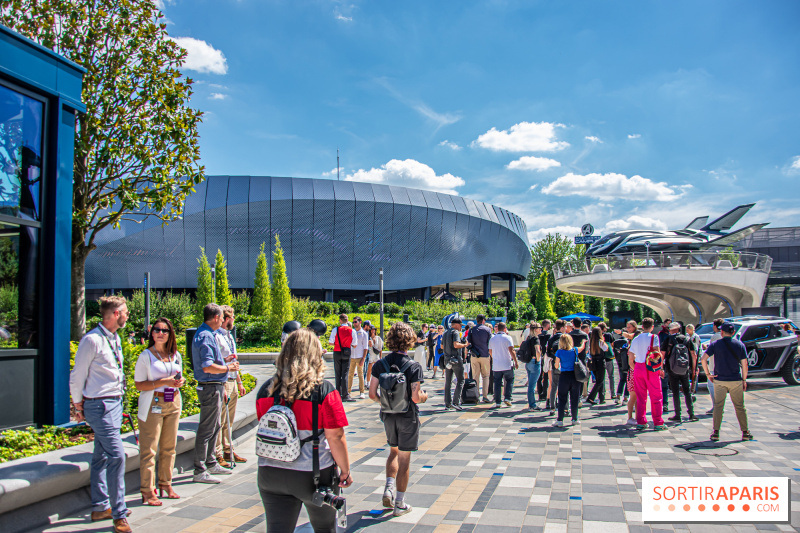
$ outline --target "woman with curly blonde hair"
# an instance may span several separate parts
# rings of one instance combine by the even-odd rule
[[[322,347],[316,334],[311,329],[303,328],[289,334],[276,361],[276,374],[261,386],[256,399],[257,415],[259,419],[276,403],[290,407],[295,415],[300,440],[312,437],[313,430],[321,430],[319,452],[320,486],[331,487],[337,495],[340,487],[348,487],[353,483],[344,429],[348,424],[340,394],[324,377],[325,366]],[[312,505],[312,496],[316,489],[313,478],[313,451],[310,441],[302,446],[300,457],[291,463],[259,457],[258,487],[265,510],[268,532],[294,532],[301,508],[304,504],[314,531],[336,533],[336,512],[333,507]],[[316,428],[312,428],[312,400],[318,404],[318,422]]]

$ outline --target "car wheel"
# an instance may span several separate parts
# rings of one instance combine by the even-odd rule
[[[784,364],[782,369],[781,374],[785,382],[790,385],[800,385],[800,354],[795,353],[792,357],[788,358]]]

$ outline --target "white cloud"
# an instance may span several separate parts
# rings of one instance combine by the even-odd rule
[[[532,170],[540,172],[555,167],[560,167],[561,163],[553,159],[531,156],[524,156],[519,159],[509,163],[506,168],[517,170]]]
[[[549,184],[542,189],[544,193],[559,196],[584,196],[602,200],[624,199],[629,200],[652,201],[671,201],[682,197],[690,185],[677,187],[671,186],[664,182],[654,182],[637,174],[629,178],[624,175],[615,173],[601,174],[593,173],[585,175],[579,175],[568,173]]]
[[[535,190],[538,186],[538,184],[535,184],[529,187],[529,191],[531,191]]]
[[[456,143],[452,142],[448,140],[444,140],[437,145],[449,148],[455,151],[458,151],[462,150],[462,147]]]
[[[211,93],[210,97],[209,98],[213,100],[224,100],[228,97],[227,96],[226,94],[218,93]]]
[[[393,159],[381,167],[368,170],[361,169],[345,177],[346,181],[370,182],[431,190],[454,195],[458,193],[454,189],[464,185],[465,181],[461,178],[448,173],[443,175],[436,175],[435,171],[427,165],[412,159],[401,160]]]
[[[353,17],[349,17],[345,16],[340,13],[336,13],[335,16],[336,20],[342,21],[345,22],[351,22],[353,21]]]
[[[448,125],[456,123],[462,118],[460,114],[456,113],[438,113],[425,103],[419,100],[406,97],[397,90],[393,86],[386,77],[376,78],[375,82],[383,87],[396,99],[400,102],[416,111],[420,114],[432,121],[437,125],[436,130]]]
[[[598,143],[602,144],[603,142],[601,139],[595,136],[586,136],[585,139],[593,143]]]
[[[644,229],[667,230],[668,228],[667,224],[658,219],[636,215],[632,215],[625,219],[616,219],[607,222],[601,233],[606,233],[634,228],[637,229]]]
[[[641,134],[635,133],[637,134],[628,134],[628,139],[637,139],[641,137]]]
[[[322,172],[322,176],[326,177],[337,176],[337,172],[337,168],[333,168],[333,169],[327,172]],[[345,171],[344,167],[339,167],[338,172],[340,175],[344,175]]]
[[[793,161],[791,165],[791,168],[800,170],[800,156],[795,156]]]
[[[544,238],[549,234],[560,234],[561,236],[572,237],[580,234],[581,226],[570,226],[567,225],[563,226],[557,226],[545,228],[542,228],[528,232],[528,238],[531,243],[535,242]]]
[[[789,175],[795,175],[800,174],[800,155],[791,158],[789,163],[785,166],[783,170],[784,174]]]
[[[226,59],[222,52],[214,48],[207,42],[189,37],[173,37],[172,39],[180,46],[188,51],[183,68],[196,71],[202,73],[221,74],[226,74],[228,68]]]
[[[565,125],[546,122],[522,122],[512,126],[509,130],[499,131],[494,127],[477,138],[472,144],[494,151],[525,152],[548,152],[562,150],[570,145],[566,142],[556,140],[556,128],[563,128]]]

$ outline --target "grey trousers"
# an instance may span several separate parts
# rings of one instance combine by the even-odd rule
[[[609,382],[609,387],[610,395],[612,398],[615,394],[615,379],[616,361],[612,359],[613,360],[605,360],[606,376]]]
[[[122,421],[122,399],[108,399],[84,400],[84,414],[87,422],[94,432],[94,449],[90,471],[90,492],[93,511],[101,512],[111,507],[113,519],[126,518],[127,509],[125,499],[125,467],[126,457],[120,433]]]
[[[464,366],[462,363],[452,364],[452,368],[445,371],[445,389],[444,393],[445,397],[445,403],[446,407],[450,407],[450,405],[461,405],[462,401],[462,392],[464,381]],[[452,401],[451,400],[450,392],[452,385],[452,381],[454,374],[457,380],[456,385],[453,392]]]
[[[214,466],[217,462],[215,455],[216,444],[221,425],[220,417],[223,401],[224,383],[208,384],[198,385],[203,389],[197,391],[200,404],[200,413],[198,427],[196,433],[196,439],[194,457],[194,474],[198,475],[203,473],[206,469]]]

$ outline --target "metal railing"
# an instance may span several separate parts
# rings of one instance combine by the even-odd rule
[[[572,260],[553,266],[553,273],[556,280],[570,276],[605,273],[615,271],[624,271],[662,269],[683,269],[748,270],[769,273],[773,261],[771,257],[761,254],[745,252],[721,251],[700,251],[696,252],[661,252],[618,254],[599,257],[589,257]]]

